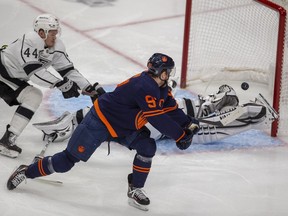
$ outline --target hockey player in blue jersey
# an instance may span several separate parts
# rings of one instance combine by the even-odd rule
[[[206,96],[198,95],[198,97],[187,98],[177,97],[175,99],[178,104],[178,108],[182,109],[187,114],[194,118],[197,114],[197,119],[200,121],[198,133],[193,137],[193,144],[208,144],[213,142],[217,142],[230,136],[232,136],[251,129],[266,130],[268,129],[272,122],[278,118],[278,114],[260,92],[259,95],[245,103],[240,103],[237,95],[234,89],[230,85],[224,84],[219,87],[217,92],[210,94]],[[74,130],[81,122],[90,109],[91,108],[87,106],[72,113],[66,111],[56,119],[51,121],[46,122],[34,123],[33,125],[41,131],[44,135],[43,140],[50,140],[53,142],[61,142],[70,138]],[[145,126],[148,128],[151,133],[150,137],[156,140],[167,139],[167,137],[162,134],[148,122]],[[171,76],[168,84],[174,96],[176,92],[177,82]],[[103,94],[106,92],[101,86],[97,85],[99,94]]]
[[[154,139],[150,137],[150,132],[145,125],[148,122],[163,134],[175,140],[177,147],[182,150],[187,149],[191,144],[193,135],[197,133],[199,129],[199,123],[197,119],[188,116],[179,108],[168,87],[167,82],[169,78],[175,71],[174,62],[172,58],[164,54],[158,53],[154,53],[149,59],[147,64],[148,70],[134,76],[118,85],[114,91],[102,95],[95,101],[93,106],[75,130],[71,137],[65,150],[50,156],[45,157],[29,165],[22,165],[8,178],[7,187],[10,191],[14,189],[26,178],[34,178],[49,175],[55,172],[63,173],[69,171],[77,162],[82,161],[86,162],[103,141],[115,141],[131,149],[136,150],[132,168],[132,172],[128,176],[128,198],[130,204],[143,210],[148,210],[148,206],[150,201],[143,189],[151,167],[153,157],[156,151],[156,144]]]

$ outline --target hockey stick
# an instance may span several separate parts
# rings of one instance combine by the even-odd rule
[[[40,153],[35,156],[32,162],[33,163],[34,163],[43,158],[46,151],[50,143],[53,142],[53,141],[56,137],[57,136],[55,132],[54,134],[49,135],[47,139],[47,141]]]
[[[106,92],[101,85],[98,82],[94,83],[91,90],[93,91],[88,91],[82,90],[82,95],[90,96],[92,102],[93,104],[95,100],[101,95],[105,93],[106,93]]]
[[[32,162],[32,164],[35,163],[40,160],[44,158],[44,155],[47,149],[51,142],[52,142],[56,139],[57,135],[55,132],[54,134],[52,134],[48,135],[47,141],[40,153],[35,156]],[[58,180],[42,179],[38,178],[40,179],[34,179],[40,182],[45,183],[59,185],[63,184],[63,182]]]
[[[196,113],[196,118],[199,118],[200,114],[202,114],[202,112],[201,108],[204,102],[204,100],[200,99],[200,95],[198,95],[198,99],[200,102],[197,114]]]

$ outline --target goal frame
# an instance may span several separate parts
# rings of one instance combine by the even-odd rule
[[[279,5],[275,3],[268,0],[252,0],[267,7],[274,11],[278,12],[279,16],[278,36],[277,43],[277,50],[275,56],[276,56],[275,73],[274,83],[273,102],[273,107],[278,114],[279,112],[281,88],[281,80],[283,69],[284,48],[285,38],[286,14],[286,9]],[[180,84],[180,88],[186,88],[187,84],[187,69],[189,53],[190,28],[191,24],[192,8],[192,4],[193,0],[186,0],[185,16],[184,27],[183,48],[182,53],[182,62]],[[272,123],[271,130],[271,136],[276,138],[278,131],[278,121],[280,120],[276,120]]]

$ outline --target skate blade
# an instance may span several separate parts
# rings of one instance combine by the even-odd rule
[[[13,158],[17,158],[19,156],[19,152],[11,150],[8,149],[2,146],[0,146],[0,154],[1,154],[8,157]]]
[[[143,211],[148,211],[149,210],[148,205],[142,205],[138,203],[133,199],[132,198],[128,198],[128,204],[133,207],[134,207]]]

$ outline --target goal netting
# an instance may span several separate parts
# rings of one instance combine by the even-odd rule
[[[286,19],[286,11],[287,1],[281,0],[267,1],[269,0],[186,0],[186,9],[183,53],[181,77],[181,87],[184,88],[192,82],[196,80],[205,82],[209,82],[217,80],[233,80],[257,82],[267,86],[268,89],[272,92],[270,102],[279,114],[280,118],[272,124],[271,131],[272,136],[288,134],[288,65],[286,53],[285,33]]]

